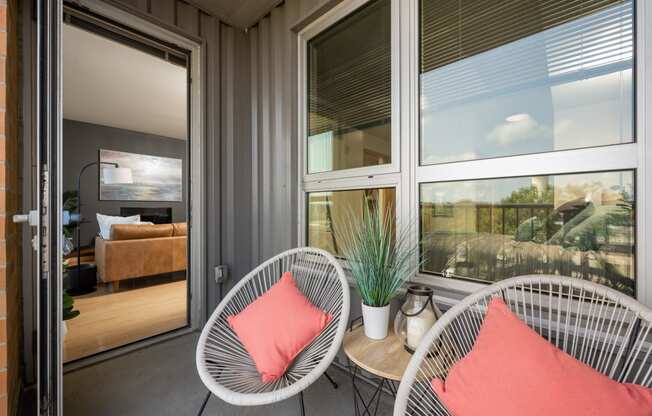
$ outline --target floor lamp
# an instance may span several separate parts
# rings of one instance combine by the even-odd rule
[[[128,168],[121,168],[118,163],[109,162],[93,161],[83,166],[80,171],[77,178],[77,206],[76,219],[77,255],[77,263],[75,268],[69,270],[71,279],[70,280],[71,286],[68,292],[72,295],[78,295],[91,292],[95,290],[96,282],[96,264],[81,264],[81,227],[82,221],[81,208],[82,204],[81,181],[83,174],[89,167],[105,165],[111,166],[102,168],[102,177],[104,185],[110,185],[129,184],[133,183],[132,169]]]

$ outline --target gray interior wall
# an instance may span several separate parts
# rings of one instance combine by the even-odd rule
[[[64,191],[75,190],[80,169],[86,164],[99,159],[99,150],[104,149],[148,155],[182,159],[183,171],[183,200],[179,202],[139,201],[99,201],[98,169],[91,167],[84,172],[81,183],[82,205],[82,214],[89,223],[83,224],[81,231],[81,245],[88,245],[97,234],[99,229],[95,214],[120,215],[120,207],[172,207],[172,222],[186,222],[187,168],[187,141],[93,124],[65,119],[63,123],[63,183]]]

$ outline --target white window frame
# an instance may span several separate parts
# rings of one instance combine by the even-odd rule
[[[646,144],[652,137],[647,128],[652,125],[652,4],[645,0],[634,0],[635,14],[635,59],[636,141],[632,143],[568,150],[421,166],[419,158],[419,57],[419,0],[392,0],[392,164],[378,167],[352,169],[307,175],[305,149],[307,108],[306,81],[307,41],[364,4],[370,0],[345,0],[298,34],[299,77],[298,135],[299,145],[299,244],[306,245],[306,192],[396,186],[397,225],[406,224],[407,219],[417,222],[417,232],[414,237],[416,243],[420,234],[419,207],[419,186],[424,183],[526,176],[554,175],[592,172],[630,170],[635,171],[636,201],[636,282],[638,300],[652,307],[652,244],[648,243],[652,237],[652,213],[646,197],[652,194],[652,176],[647,171],[647,166],[652,166],[652,145]],[[452,304],[460,297],[487,286],[483,283],[441,277],[431,274],[417,273],[412,280],[435,287],[438,300]]]
[[[400,129],[398,121],[399,108],[398,83],[400,79],[398,71],[399,59],[392,51],[391,63],[391,163],[382,165],[336,170],[309,174],[307,168],[307,147],[304,140],[299,140],[299,177],[305,182],[313,182],[326,180],[380,175],[400,172]],[[307,60],[308,56],[307,45],[310,40],[371,1],[372,0],[348,0],[341,3],[330,10],[313,23],[302,30],[298,35],[299,61],[298,81],[299,101],[299,137],[307,138]],[[398,45],[398,12],[400,0],[391,0],[391,51]]]
[[[307,83],[308,79],[307,66],[308,53],[307,47],[310,40],[368,3],[373,0],[346,0],[331,9],[314,22],[299,32],[298,37],[298,170],[298,187],[299,191],[298,204],[298,238],[299,246],[304,246],[307,240],[306,229],[306,215],[307,193],[315,192],[395,187],[397,209],[401,199],[400,176],[401,167],[400,112],[400,89],[399,56],[392,52],[399,47],[399,11],[401,0],[391,0],[391,151],[391,163],[381,165],[337,170],[317,173],[308,173],[306,139],[308,130],[307,121]]]

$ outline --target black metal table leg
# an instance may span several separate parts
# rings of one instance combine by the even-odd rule
[[[325,377],[327,378],[332,385],[334,389],[338,389],[339,386],[338,385],[334,380],[328,373],[329,372],[324,372]]]
[[[206,395],[203,402],[201,407],[198,413],[198,416],[200,416],[203,414],[203,410],[204,411],[209,399],[210,399],[211,394],[210,390]]]
[[[396,381],[391,380],[389,380],[388,383],[390,391],[395,400],[398,392],[395,382]]]
[[[301,391],[299,397],[300,395],[300,404],[301,416],[305,416],[305,411],[304,396],[303,391]]]
[[[355,416],[376,416],[381,404],[381,398],[385,384],[388,383],[390,391],[395,398],[393,381],[382,378],[378,378],[378,383],[375,388],[372,395],[367,401],[358,387],[356,381],[358,369],[357,365],[353,364],[348,359],[348,366],[352,381],[352,386],[354,405],[354,412]]]

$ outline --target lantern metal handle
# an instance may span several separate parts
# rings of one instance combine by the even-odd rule
[[[420,310],[416,312],[411,314],[404,311],[403,307],[409,293],[409,289],[403,297],[401,301],[400,311],[404,316],[409,317],[413,317],[418,315],[422,313],[429,304],[431,305],[437,319],[441,316],[441,312],[439,310],[435,305],[433,299],[434,293],[430,293],[428,296],[428,300],[424,303]],[[420,295],[423,296],[425,295]]]

